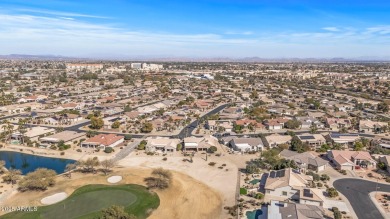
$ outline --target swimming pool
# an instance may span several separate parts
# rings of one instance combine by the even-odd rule
[[[262,210],[258,209],[258,210],[251,211],[247,211],[246,214],[247,219],[258,219],[258,215],[259,216],[263,214]]]

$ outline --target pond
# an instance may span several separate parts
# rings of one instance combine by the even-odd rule
[[[246,215],[247,219],[258,219],[259,216],[262,215],[263,211],[262,213],[262,210],[258,209],[260,210],[248,211],[247,210]]]
[[[65,159],[57,158],[52,158],[33,155],[16,152],[6,151],[0,151],[0,160],[5,160],[5,167],[8,169],[12,168],[21,170],[23,175],[28,174],[26,173],[32,172],[38,168],[45,168],[54,170],[58,174],[63,173],[67,164],[77,162],[74,160]]]

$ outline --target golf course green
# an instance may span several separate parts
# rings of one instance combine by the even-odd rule
[[[38,207],[38,210],[34,212],[15,212],[9,213],[0,217],[2,219],[39,219],[64,219],[79,218],[83,219],[96,218],[99,216],[101,209],[115,205],[124,206],[126,212],[142,219],[148,217],[147,213],[149,209],[156,209],[159,205],[160,201],[157,195],[150,192],[143,186],[132,184],[126,185],[117,185],[113,186],[105,185],[90,185],[84,186],[74,191],[74,193],[66,199],[53,205]]]

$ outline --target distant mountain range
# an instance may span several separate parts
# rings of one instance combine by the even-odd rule
[[[339,57],[331,58],[269,58],[251,57],[239,58],[217,57],[204,58],[200,57],[146,57],[148,56],[125,58],[92,58],[74,57],[70,57],[58,55],[39,55],[17,54],[11,54],[7,55],[0,55],[0,59],[27,60],[42,60],[65,61],[100,61],[104,60],[111,61],[145,61],[168,62],[246,62],[250,63],[257,62],[308,62],[310,63],[327,62],[390,62],[390,56],[385,57],[365,56],[367,57],[346,58]]]

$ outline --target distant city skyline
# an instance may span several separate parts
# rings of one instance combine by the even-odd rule
[[[333,0],[321,2],[306,0],[266,0],[262,1],[248,0],[200,0],[176,1],[136,0],[132,1],[116,0],[111,1],[95,0],[76,1],[72,0],[35,1],[3,0],[0,4],[0,54],[5,55],[10,54],[59,55],[73,57],[106,58],[157,57],[216,57],[239,58],[248,57],[273,58],[334,58],[385,57],[390,59],[390,2],[373,0],[374,1],[350,0],[341,1]]]

